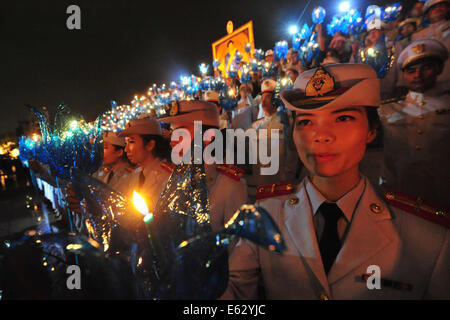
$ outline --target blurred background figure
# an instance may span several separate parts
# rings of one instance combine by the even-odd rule
[[[286,68],[286,77],[289,78],[292,83],[293,84],[299,75],[299,72],[295,65],[287,65]]]
[[[242,84],[239,89],[240,100],[238,102],[237,109],[233,111],[233,118],[231,124],[231,128],[236,129],[242,128],[240,129],[246,130],[251,127],[252,123],[257,120],[258,110],[258,105],[253,99],[251,95],[252,89],[251,84]]]
[[[450,47],[450,32],[449,11],[450,5],[448,0],[427,0],[423,8],[424,17],[426,17],[430,24],[429,26],[419,31],[412,35],[412,40],[425,39],[434,39],[440,41],[449,51]],[[438,82],[450,80],[450,66],[447,61],[445,64],[444,70],[438,78]]]
[[[270,79],[265,79],[262,84],[261,101],[261,107],[264,113],[264,117],[256,121],[252,124],[252,128],[256,130],[257,140],[252,142],[253,147],[260,148],[261,143],[266,143],[268,155],[273,157],[273,154],[278,153],[279,168],[277,173],[273,175],[261,175],[261,167],[268,166],[271,164],[265,164],[259,163],[251,165],[251,170],[244,176],[248,183],[248,187],[249,199],[254,203],[256,196],[257,186],[281,182],[289,182],[294,183],[299,181],[302,167],[296,151],[292,141],[293,118],[290,113],[281,106],[274,104],[273,96],[276,84],[276,82]],[[276,139],[276,137],[272,137],[271,132],[272,128],[278,130],[278,149],[274,150],[270,149],[272,144],[271,139]],[[260,130],[267,129],[267,141],[263,141],[259,138]],[[248,152],[255,152],[251,147]]]
[[[444,64],[448,57],[448,52],[444,45],[436,40],[428,39],[414,41],[402,51],[397,62],[402,72],[409,91],[405,98],[395,102],[382,105],[379,111],[380,118],[382,122],[384,135],[384,163],[382,177],[382,182],[386,188],[405,193],[442,205],[450,206],[450,189],[444,187],[450,180],[450,171],[447,165],[450,155],[449,148],[445,147],[450,139],[450,128],[449,87],[437,82],[438,75],[442,72]]]
[[[204,93],[204,101],[210,102],[216,105],[218,109],[219,115],[219,130],[227,129],[230,125],[231,115],[231,111],[226,110],[224,111],[220,102],[219,95],[219,93],[213,90],[209,90]]]
[[[325,52],[325,57],[322,62],[322,65],[324,65],[340,63],[339,55],[335,48],[327,48]]]
[[[413,18],[408,18],[399,23],[398,28],[400,34],[397,39],[394,46],[394,58],[393,64],[391,68],[381,82],[381,95],[383,99],[389,99],[395,97],[399,97],[405,94],[406,86],[405,82],[403,78],[403,73],[399,68],[397,64],[398,57],[403,50],[405,48],[410,44],[412,40],[412,36],[417,29],[417,19]]]

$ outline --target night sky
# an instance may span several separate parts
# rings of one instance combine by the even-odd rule
[[[25,120],[29,117],[24,105],[46,106],[51,110],[63,102],[90,121],[101,112],[110,108],[109,103],[113,98],[120,104],[128,104],[136,93],[144,93],[152,83],[161,84],[179,80],[180,74],[198,74],[198,65],[202,62],[212,64],[212,43],[226,35],[226,22],[232,19],[235,29],[253,19],[256,48],[270,49],[277,41],[290,39],[286,29],[298,20],[307,1],[257,0],[222,1],[119,1],[94,0],[24,1],[18,0],[0,4],[0,36],[1,40],[0,61],[0,134],[14,131],[18,120]],[[312,9],[318,5],[325,7],[328,18],[337,12],[338,1],[322,0],[312,0],[301,21],[310,23]],[[66,7],[76,3],[81,9],[81,30],[68,30],[66,26]],[[357,1],[355,6],[361,10],[369,4],[392,3],[396,1]]]

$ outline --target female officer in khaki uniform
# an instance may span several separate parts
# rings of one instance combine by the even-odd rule
[[[124,137],[118,137],[116,133],[109,131],[104,133],[103,138],[104,151],[103,164],[99,170],[93,174],[93,177],[98,179],[115,189],[125,194],[129,179],[134,169],[130,164],[124,149],[126,144]]]
[[[170,156],[170,146],[169,141],[162,136],[162,130],[158,121],[152,118],[132,120],[125,126],[127,127],[118,135],[121,137],[126,137],[126,144],[125,151],[130,161],[140,166],[135,171],[133,177],[130,178],[126,195],[131,197],[134,190],[138,191],[142,195],[146,201],[149,211],[152,212],[159,197],[165,186],[173,168],[173,166],[167,162]]]
[[[413,204],[413,200],[394,193],[386,195],[386,201],[376,193],[369,182],[359,171],[359,163],[364,156],[366,145],[376,137],[376,110],[380,103],[379,81],[374,70],[367,65],[353,64],[336,64],[304,72],[297,79],[292,90],[282,92],[281,96],[287,107],[295,112],[296,119],[293,136],[298,153],[309,174],[296,188],[289,184],[277,184],[258,187],[259,204],[269,212],[279,226],[287,248],[283,255],[277,255],[243,240],[239,241],[230,256],[229,263],[230,274],[228,287],[223,298],[260,299],[258,284],[262,284],[265,297],[271,299],[395,299],[450,298],[450,246],[449,221],[443,214],[439,220],[429,206]]]
[[[213,159],[201,159],[204,161],[208,160],[208,164],[204,164],[205,169],[207,186],[211,209],[210,210],[211,226],[213,230],[220,230],[223,226],[233,215],[238,208],[243,204],[247,203],[247,188],[245,180],[241,179],[244,171],[231,165],[216,164]],[[188,131],[191,139],[186,145],[190,146],[195,134],[201,135],[202,132],[197,131],[194,125],[194,121],[201,121],[205,133],[209,127],[219,129],[219,115],[217,106],[211,102],[201,101],[180,101],[173,104],[171,111],[171,116],[166,116],[158,120],[171,124],[174,131],[178,129],[184,129]],[[174,148],[180,141],[176,141],[172,140],[171,144]]]

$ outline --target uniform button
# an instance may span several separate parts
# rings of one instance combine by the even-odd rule
[[[295,196],[289,199],[289,205],[293,206],[299,202],[299,201],[298,197]]]
[[[423,118],[424,120],[424,116],[423,115],[419,115],[417,118],[422,120]]]
[[[416,150],[421,150],[423,147],[419,145],[416,145],[415,149],[416,147]]]
[[[423,130],[419,129],[417,130],[417,134],[421,135],[422,133],[423,135]]]
[[[319,299],[322,300],[329,300],[329,298],[326,294],[322,293],[321,295],[320,293]]]
[[[373,203],[371,204],[370,205],[370,209],[373,213],[378,214],[382,212],[383,210],[383,209],[380,205]]]

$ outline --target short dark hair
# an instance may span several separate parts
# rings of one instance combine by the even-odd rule
[[[287,69],[285,73],[286,75],[290,72],[297,73],[295,74],[299,75],[299,71],[294,68],[291,68]]]
[[[143,141],[144,146],[148,144],[151,140],[155,140],[155,146],[153,150],[152,149],[153,156],[157,157],[158,158],[170,161],[171,157],[171,146],[169,140],[159,135],[154,135],[148,134],[146,135],[140,135]]]
[[[326,57],[329,52],[330,52],[333,57],[339,58],[339,54],[337,50],[333,48],[327,48],[325,51],[325,55]]]
[[[372,130],[376,130],[380,129],[381,125],[380,119],[378,113],[378,108],[374,107],[365,107],[367,117],[369,125],[369,129]]]
[[[123,161],[128,162],[126,163],[131,164],[131,162],[129,160],[125,151],[125,147],[120,146],[112,144],[111,144],[114,148],[115,152],[116,152],[120,150],[124,151],[123,152],[122,155],[120,159]]]

